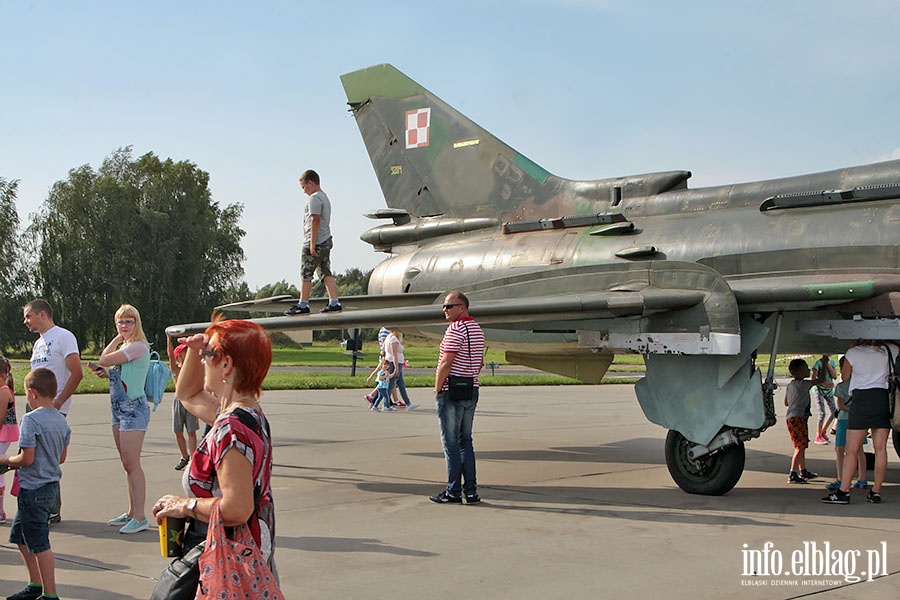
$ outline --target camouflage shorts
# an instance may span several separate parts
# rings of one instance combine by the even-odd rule
[[[330,238],[320,244],[315,245],[318,256],[314,256],[310,253],[308,244],[305,244],[301,253],[301,281],[312,281],[317,269],[321,278],[333,276],[331,269],[330,258],[330,252],[333,246],[333,238]]]

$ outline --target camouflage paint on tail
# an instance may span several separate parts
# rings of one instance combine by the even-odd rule
[[[343,75],[341,79],[389,207],[406,209],[413,216],[497,216],[537,197],[545,201],[557,186],[546,186],[550,173],[515,151],[390,65],[383,64]]]
[[[573,181],[557,177],[501,141],[391,65],[381,64],[341,76],[351,109],[354,113],[388,206],[406,211],[414,217],[436,216],[473,218],[488,217],[510,222],[607,212],[626,196],[647,196],[685,187],[690,172],[678,171],[591,181]]]

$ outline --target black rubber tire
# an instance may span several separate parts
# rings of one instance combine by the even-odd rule
[[[745,449],[742,443],[729,447],[699,461],[700,468],[688,458],[688,450],[692,444],[681,433],[670,429],[666,439],[665,453],[668,470],[676,484],[686,493],[716,496],[726,494],[737,484],[743,472],[745,461]]]

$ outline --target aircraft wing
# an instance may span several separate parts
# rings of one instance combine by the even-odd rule
[[[609,291],[538,297],[530,297],[472,302],[469,313],[482,325],[537,322],[577,321],[647,316],[658,313],[689,308],[703,303],[705,296],[703,291],[651,288],[640,291],[615,292]],[[342,298],[343,312],[323,314],[312,312],[308,315],[268,317],[249,319],[269,330],[303,330],[342,329],[362,327],[439,325],[446,323],[440,303],[443,299],[443,292],[429,293],[411,295],[358,297],[351,300]],[[211,324],[207,322],[169,326],[166,331],[169,336],[180,336],[203,331]],[[261,306],[287,307],[283,300],[277,297],[277,301],[259,304],[249,302],[222,306],[221,310],[236,310],[259,311]],[[326,299],[310,302],[324,306]],[[433,298],[430,304],[422,303],[428,297]],[[352,309],[356,305],[366,308]]]
[[[341,297],[341,305],[348,310],[361,310],[407,306],[431,305],[446,293],[440,291],[415,293]],[[218,306],[214,310],[221,312],[276,313],[281,314],[299,301],[289,295],[280,295],[261,299],[249,300]],[[327,304],[327,298],[320,299],[310,299],[311,312],[317,312]]]

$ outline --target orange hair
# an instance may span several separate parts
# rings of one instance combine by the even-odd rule
[[[234,389],[236,393],[260,395],[262,383],[267,374],[272,361],[271,341],[267,332],[257,324],[244,320],[221,320],[221,315],[214,315],[212,324],[205,332],[210,339],[217,337],[218,350],[232,358],[235,372]]]

